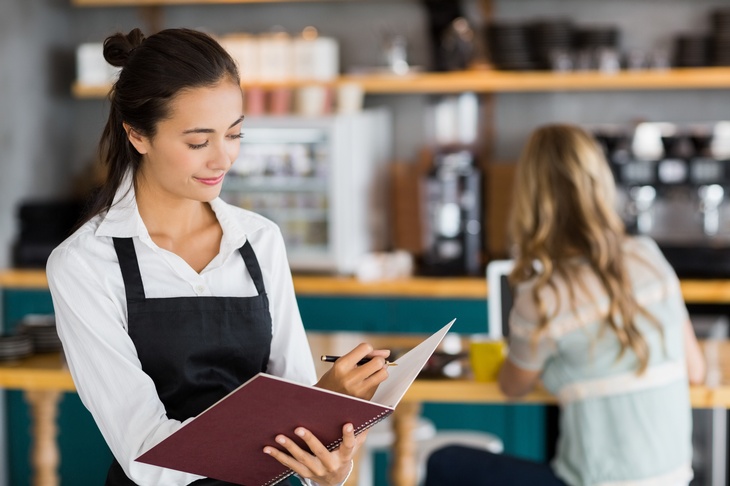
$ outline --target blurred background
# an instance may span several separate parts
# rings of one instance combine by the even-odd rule
[[[558,121],[581,124],[615,142],[607,148],[616,163],[616,177],[625,187],[622,209],[628,226],[666,241],[666,246],[684,246],[706,251],[708,237],[723,246],[722,223],[716,231],[704,221],[704,210],[725,219],[724,194],[699,188],[724,181],[723,127],[729,96],[726,66],[730,16],[723,0],[581,1],[577,0],[449,1],[428,0],[199,3],[141,6],[132,1],[32,0],[7,2],[1,6],[0,140],[2,172],[0,196],[0,263],[4,266],[43,266],[45,256],[79,209],[75,204],[100,180],[95,148],[108,112],[105,95],[115,74],[100,62],[100,44],[109,33],[140,27],[148,34],[165,27],[194,27],[216,35],[239,60],[247,100],[244,149],[223,196],[232,202],[262,212],[280,224],[289,241],[295,270],[354,273],[367,252],[405,250],[415,259],[415,272],[427,274],[480,274],[487,259],[506,255],[504,221],[508,211],[510,170],[528,133],[538,125]],[[683,206],[687,214],[680,222],[683,241],[667,237],[666,206]],[[65,203],[62,221],[47,216],[47,202]],[[650,202],[638,202],[634,185],[657,189]],[[661,124],[642,128],[643,137],[633,146],[635,129],[642,121]],[[351,127],[334,130],[336,116],[350,118]],[[296,178],[319,179],[315,185],[296,187]],[[339,187],[344,194],[359,194],[348,204],[335,194]],[[701,259],[687,273],[708,272]],[[347,230],[341,221],[344,213],[356,214]],[[664,158],[684,160],[657,169]],[[44,244],[43,231],[58,233]],[[369,149],[368,153],[349,149],[356,144]],[[349,180],[344,167],[357,167]],[[713,133],[717,150],[710,152]],[[706,159],[694,166],[692,158]],[[291,207],[310,209],[293,213]]]
[[[0,5],[0,269],[41,270],[52,248],[65,238],[104,175],[95,151],[108,113],[107,93],[117,74],[101,58],[101,43],[107,35],[140,27],[147,35],[169,27],[191,27],[214,34],[239,63],[245,102],[241,154],[226,179],[221,197],[269,217],[282,227],[294,276],[354,277],[362,283],[428,275],[428,289],[439,287],[438,278],[467,277],[481,285],[477,292],[418,297],[404,296],[330,298],[319,291],[297,295],[307,331],[431,332],[433,321],[459,316],[460,334],[487,331],[483,283],[486,263],[510,256],[506,228],[515,162],[530,131],[544,123],[578,123],[593,133],[605,152],[619,187],[618,209],[630,232],[654,237],[682,279],[716,280],[730,278],[730,7],[726,0],[220,0],[7,0]],[[533,407],[428,405],[423,413],[439,427],[471,427],[499,435],[507,452],[544,461],[554,452],[554,407]],[[79,485],[85,475],[83,458],[68,453],[80,444],[97,444],[93,478],[103,477],[109,455],[81,404],[71,394],[64,399],[60,415],[62,476]],[[29,483],[27,408],[19,392],[9,392],[0,428],[0,484],[19,486]],[[726,410],[696,411],[695,485],[726,485]],[[46,289],[29,292],[4,291],[0,304],[6,333],[28,315],[53,313]],[[704,296],[690,306],[699,336],[726,338],[728,307]],[[387,461],[382,454],[376,462],[374,484],[387,483]]]

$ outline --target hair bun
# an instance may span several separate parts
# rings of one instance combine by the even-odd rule
[[[104,42],[103,54],[106,61],[113,66],[118,67],[123,67],[126,63],[132,51],[143,43],[145,36],[139,28],[135,28],[127,34],[117,33],[106,38]]]

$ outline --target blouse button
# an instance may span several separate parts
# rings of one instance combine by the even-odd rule
[[[201,294],[205,291],[205,287],[202,285],[196,285],[195,288],[195,290],[197,294]]]

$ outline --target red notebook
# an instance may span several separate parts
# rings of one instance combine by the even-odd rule
[[[346,423],[353,423],[357,435],[390,414],[451,326],[453,321],[396,361],[399,365],[389,368],[389,377],[379,388],[372,400],[368,401],[295,382],[263,373],[258,374],[136,459],[140,462],[164,467],[247,486],[271,486],[294,473],[262,451],[265,445],[279,447],[274,440],[276,435],[284,434],[296,441],[306,449],[304,442],[293,434],[295,427],[302,426],[313,432],[331,451],[342,441],[342,426]]]

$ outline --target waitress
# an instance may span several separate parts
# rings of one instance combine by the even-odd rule
[[[235,63],[214,39],[202,33],[185,29],[168,29],[146,38],[137,28],[127,35],[117,34],[105,39],[103,56],[122,71],[110,94],[110,113],[100,141],[100,154],[109,172],[85,221],[49,258],[47,270],[59,334],[80,397],[93,416],[115,459],[108,473],[106,485],[220,485],[224,482],[136,462],[136,458],[254,375],[262,371],[312,385],[316,381],[313,362],[296,301],[282,237],[277,225],[261,216],[227,204],[218,198],[224,177],[238,156],[243,118],[239,77]],[[329,453],[307,429],[285,430],[275,439],[289,454],[267,446],[261,450],[261,461],[268,453],[312,485],[339,485],[350,474],[352,458],[366,435],[355,436],[351,424],[343,424],[343,446]],[[316,386],[368,399],[387,376],[386,352],[363,343],[339,360]],[[314,453],[304,452],[289,437],[299,434]],[[374,359],[360,367],[355,364],[366,355]]]

